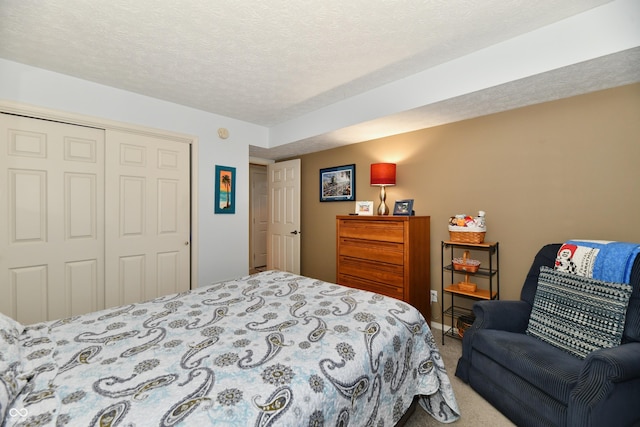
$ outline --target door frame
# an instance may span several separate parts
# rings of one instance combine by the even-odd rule
[[[120,122],[107,119],[56,110],[4,100],[0,100],[0,112],[28,117],[65,123],[73,125],[92,127],[107,130],[118,130],[156,137],[168,138],[190,144],[190,198],[191,202],[190,211],[190,228],[191,238],[190,247],[191,251],[190,262],[190,289],[198,287],[198,161],[198,138],[194,136],[127,123]]]
[[[257,208],[255,204],[255,187],[256,181],[254,175],[257,172],[264,172],[265,177],[264,182],[267,183],[267,164],[259,164],[251,162],[249,165],[249,214],[249,220],[249,267],[251,273],[256,267],[260,267],[263,265],[256,266],[255,260],[256,252],[256,244],[257,236],[255,222]],[[264,245],[267,246],[266,239],[266,234]],[[268,189],[267,191],[267,200],[268,198]]]

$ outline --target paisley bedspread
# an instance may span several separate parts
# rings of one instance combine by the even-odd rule
[[[114,308],[58,321],[46,322],[25,327],[19,339],[22,365],[12,365],[18,393],[11,406],[5,410],[4,425],[135,426],[393,426],[410,406],[414,395],[420,395],[420,406],[441,422],[458,420],[458,407],[433,335],[419,312],[401,301],[288,273],[269,271],[141,303]]]

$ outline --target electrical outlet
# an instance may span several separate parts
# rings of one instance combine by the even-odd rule
[[[430,301],[433,303],[437,303],[438,301],[438,294],[436,290],[431,290],[430,293]]]

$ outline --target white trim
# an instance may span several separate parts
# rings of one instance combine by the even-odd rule
[[[197,138],[193,136],[178,133],[166,130],[156,129],[133,124],[120,122],[107,119],[50,109],[38,106],[14,102],[0,99],[0,111],[7,113],[60,122],[103,129],[119,130],[131,133],[137,133],[151,136],[167,138],[168,137],[175,140],[191,144],[196,142]]]
[[[198,279],[199,241],[199,232],[198,228],[199,220],[199,199],[198,197],[199,191],[198,179],[199,139],[194,136],[190,144],[191,148],[191,181],[190,185],[191,191],[191,274],[191,289],[197,288],[199,283]]]
[[[252,164],[262,165],[266,165],[270,164],[275,163],[275,160],[267,159],[265,159],[257,157],[250,156],[249,159],[249,163]]]
[[[190,144],[191,190],[191,236],[190,240],[191,254],[191,289],[198,288],[198,186],[198,163],[199,141],[197,137],[165,130],[161,130],[152,128],[74,113],[55,110],[32,105],[14,102],[0,99],[0,112],[53,121],[108,130],[118,130],[158,137],[168,138]]]
[[[443,329],[446,328],[446,330],[449,330],[449,326],[444,325],[440,323],[432,321],[430,327],[433,334],[433,330],[436,329],[439,331],[438,334],[442,334]],[[452,331],[453,333],[458,334],[458,328],[454,327]],[[434,336],[435,338],[435,333]]]
[[[443,325],[440,323],[431,321],[431,329],[437,329],[441,331],[443,330]]]

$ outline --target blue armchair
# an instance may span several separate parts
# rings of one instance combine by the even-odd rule
[[[519,426],[568,426],[572,427],[601,426],[640,426],[640,255],[633,263],[630,283],[633,287],[628,307],[621,346],[593,351],[583,360],[526,333],[536,291],[541,266],[553,267],[560,244],[552,244],[544,247],[537,254],[523,286],[520,301],[481,301],[474,304],[473,310],[476,317],[473,325],[464,334],[462,355],[458,362],[456,374],[501,412]]]

